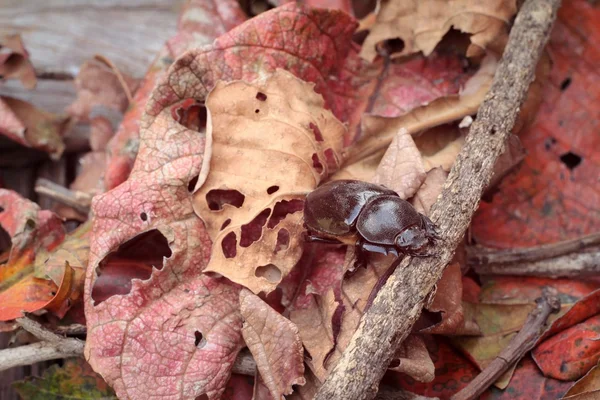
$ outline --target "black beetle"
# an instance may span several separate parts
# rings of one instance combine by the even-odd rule
[[[307,195],[304,207],[304,224],[308,231],[307,240],[328,243],[342,243],[355,245],[358,251],[358,263],[363,263],[363,252],[372,252],[386,254],[420,256],[428,256],[427,247],[439,238],[435,225],[429,218],[417,212],[410,203],[400,198],[397,193],[383,186],[355,180],[338,180],[324,184]]]

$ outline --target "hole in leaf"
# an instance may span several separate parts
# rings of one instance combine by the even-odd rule
[[[560,85],[560,89],[561,91],[565,91],[571,84],[572,82],[572,78],[570,77],[568,77],[562,81]]]
[[[560,156],[561,161],[571,170],[573,170],[578,166],[579,166],[582,161],[582,157],[572,152],[568,152]]]
[[[272,283],[277,283],[281,280],[282,274],[278,267],[273,264],[266,264],[268,265],[258,267],[255,271],[255,276],[260,278],[261,277],[266,279]]]
[[[181,102],[171,107],[171,112],[172,118],[180,124],[191,130],[200,131],[205,130],[207,119],[207,111],[204,102],[193,99],[186,99]]]
[[[192,193],[198,181],[199,177],[197,174],[196,176],[189,181],[188,186],[188,192]]]
[[[389,368],[396,368],[400,366],[401,362],[401,360],[399,359],[393,359],[390,363],[388,367]]]
[[[288,230],[284,228],[283,228],[278,231],[277,239],[275,249],[275,253],[287,250],[289,247],[290,239],[290,235]]]
[[[196,331],[194,332],[195,338],[195,342],[194,342],[196,347],[200,348],[204,347],[207,341],[204,339],[203,335],[200,331]]]
[[[226,258],[234,258],[237,253],[237,238],[235,232],[231,232],[225,236],[222,241],[221,245],[223,253]]]
[[[140,219],[143,221],[147,221],[148,217],[146,213],[145,212],[141,212],[143,213],[140,213]]]
[[[313,131],[316,141],[322,142],[324,139],[320,130],[315,124],[311,122],[309,125],[309,128]]]
[[[271,195],[272,194],[278,191],[279,190],[279,186],[272,186],[268,188],[267,189],[267,194]]]
[[[255,113],[257,114],[261,111],[259,109],[255,109]]]
[[[266,101],[267,97],[267,95],[261,92],[258,92],[256,95],[256,99],[260,101]]]
[[[51,291],[50,294],[52,296],[56,296],[56,292],[55,291]]]
[[[0,206],[0,213],[4,212],[4,208]]]
[[[273,228],[289,214],[304,210],[303,209],[304,205],[304,200],[294,199],[289,201],[287,200],[283,200],[276,203],[273,210],[273,214],[272,214],[267,227],[271,229]]]
[[[31,219],[27,219],[26,222],[26,227],[32,230],[36,228],[36,223],[35,221]]]
[[[209,398],[207,394],[202,394],[198,396],[194,399],[197,400],[209,400]]]
[[[224,221],[220,229],[221,230],[225,229],[231,222],[231,219],[228,219]]]
[[[206,199],[208,204],[209,209],[216,211],[221,210],[225,204],[231,205],[237,208],[239,208],[243,205],[245,197],[243,194],[236,190],[219,189],[210,190],[206,195]]]
[[[12,246],[11,238],[7,231],[5,231],[0,225],[0,265],[7,262],[10,254],[10,250]]]
[[[154,267],[160,270],[163,266],[163,260],[170,257],[172,253],[167,240],[160,231],[154,229],[137,236],[122,244],[117,250],[110,253],[100,262],[97,268],[97,278],[92,289],[92,297],[97,305],[115,295],[127,295],[131,290],[133,279],[146,280],[150,278]]]
[[[377,51],[381,56],[386,57],[392,54],[399,53],[403,51],[405,44],[402,39],[398,37],[399,38],[394,38],[384,41],[377,46]]]
[[[558,142],[557,141],[556,139],[552,137],[548,137],[544,142],[544,146],[547,151],[549,151],[552,147],[554,145]]]
[[[329,148],[324,151],[324,153],[327,162],[328,168],[332,171],[338,168],[339,164],[336,157],[334,152],[333,149]]]
[[[266,222],[271,212],[270,208],[262,210],[252,221],[247,224],[241,226],[241,232],[240,247],[248,247],[262,236],[262,229]]]
[[[323,172],[324,168],[320,161],[319,157],[318,157],[317,153],[314,153],[312,157],[313,162],[313,166],[317,172],[319,174],[321,174]]]

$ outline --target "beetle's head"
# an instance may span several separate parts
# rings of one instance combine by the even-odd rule
[[[423,229],[417,226],[411,226],[398,234],[395,239],[395,244],[398,250],[404,254],[417,255],[424,253],[428,244],[430,243],[430,236],[425,229]]]

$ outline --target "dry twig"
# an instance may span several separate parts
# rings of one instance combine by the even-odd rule
[[[442,274],[444,268],[449,262],[470,221],[491,178],[496,160],[503,151],[521,105],[534,78],[535,67],[546,43],[559,5],[559,0],[526,0],[516,19],[506,49],[493,81],[490,91],[482,104],[461,152],[457,158],[441,194],[433,208],[432,219],[439,227],[444,239],[438,242],[434,249],[436,256],[425,258],[408,258],[402,262],[379,293],[368,311],[364,314],[360,324],[345,352],[317,394],[316,400],[341,399],[349,400],[373,398],[377,392],[378,385],[398,346],[407,336],[420,314],[425,300]]]
[[[467,262],[479,275],[510,275],[533,276],[564,277],[571,277],[597,275],[600,271],[600,234],[596,233],[576,239],[529,248],[517,249],[497,250],[476,246],[467,248]]]
[[[527,352],[533,348],[543,333],[545,323],[549,315],[560,310],[560,302],[557,291],[552,288],[545,288],[543,292],[542,297],[536,300],[537,306],[528,316],[524,325],[517,335],[514,336],[506,348],[472,381],[463,389],[451,397],[451,400],[467,400],[476,399],[480,395],[513,365],[521,359]]]
[[[90,210],[91,198],[89,194],[77,191],[72,191],[45,178],[38,178],[35,184],[35,192],[47,196],[52,199],[68,206],[72,207],[83,214],[87,214]]]

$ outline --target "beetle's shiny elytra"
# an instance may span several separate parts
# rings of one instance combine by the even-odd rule
[[[382,186],[355,180],[340,180],[330,182],[319,187],[307,196],[304,208],[304,223],[309,232],[308,240],[330,243],[344,243],[357,245],[358,250],[388,254],[407,254],[415,256],[426,256],[428,246],[438,238],[434,224],[425,216],[417,212],[411,204],[401,198],[393,191]]]

